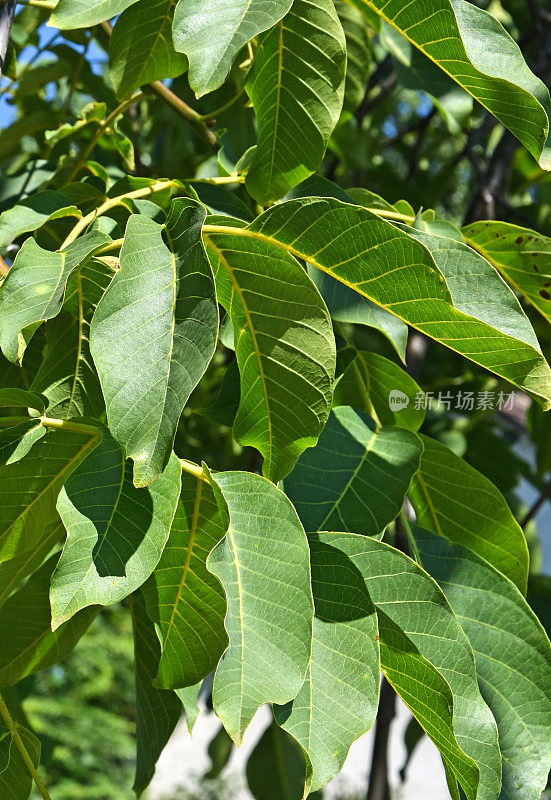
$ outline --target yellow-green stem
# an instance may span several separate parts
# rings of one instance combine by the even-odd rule
[[[43,800],[52,800],[51,797],[38,773],[32,760],[19,733],[19,724],[12,716],[1,694],[0,695],[0,714],[11,734],[13,742],[20,754]]]

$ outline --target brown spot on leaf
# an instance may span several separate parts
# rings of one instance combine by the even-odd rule
[[[516,237],[515,244],[519,245],[523,243],[524,240],[522,236]]]
[[[534,271],[537,272],[539,271],[539,269],[537,265],[535,264],[532,265]]]
[[[539,291],[540,296],[544,299],[546,300],[550,300],[551,298],[551,296],[548,291],[547,291],[543,289]]]

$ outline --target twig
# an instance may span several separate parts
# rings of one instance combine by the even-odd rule
[[[537,499],[531,507],[521,522],[521,526],[524,530],[532,519],[534,519],[545,502],[551,499],[551,479],[543,489]]]
[[[396,695],[393,689],[384,676],[381,685],[379,704],[376,720],[369,781],[366,800],[390,800],[390,793],[388,781],[388,753],[391,724],[395,715]]]
[[[217,144],[217,137],[213,132],[205,123],[203,117],[163,84],[161,81],[155,81],[146,85],[151,91],[165,102],[183,118],[196,132],[200,137],[210,148],[215,149]],[[108,36],[111,37],[113,26],[107,21],[101,24],[101,26]]]
[[[12,739],[24,762],[43,800],[51,800],[51,797],[42,781],[19,733],[19,723],[13,719],[7,706],[2,696],[0,694],[0,714],[11,734]]]

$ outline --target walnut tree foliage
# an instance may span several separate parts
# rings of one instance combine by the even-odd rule
[[[65,659],[104,608],[122,602],[135,638],[136,796],[146,793],[160,755],[184,710],[192,727],[200,684],[213,673],[212,707],[223,728],[210,746],[219,772],[261,705],[271,704],[274,719],[249,758],[247,777],[254,796],[298,799],[321,791],[341,770],[351,744],[376,724],[382,675],[441,754],[452,800],[540,800],[550,768],[551,668],[548,579],[539,575],[533,518],[551,492],[551,369],[551,242],[550,19],[545,3],[414,0],[29,0],[20,6],[0,1],[1,110],[0,155],[0,797],[26,800],[34,789],[47,800],[39,742],[17,700],[20,681]],[[521,474],[540,497],[527,513],[513,493]],[[451,388],[474,405],[419,402]],[[530,464],[514,448],[522,433],[535,454]],[[529,415],[508,415],[506,399],[516,400]]]

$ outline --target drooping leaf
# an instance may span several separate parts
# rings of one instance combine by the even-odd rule
[[[120,257],[120,268],[96,309],[90,328],[90,347],[100,378],[106,402],[109,427],[129,458],[134,459],[134,479],[137,486],[147,485],[159,475],[168,461],[180,415],[189,396],[202,376],[214,352],[218,327],[218,316],[212,272],[200,238],[205,210],[195,202],[182,199],[173,202],[165,230],[168,246],[162,240],[163,227],[146,217],[137,214],[130,217]]]
[[[224,82],[236,55],[251,39],[275,25],[288,12],[293,0],[219,0],[215,3],[210,0],[179,0],[175,10],[173,32],[175,46],[178,51],[186,54],[189,59],[189,82],[198,97],[214,90]]]
[[[109,241],[109,237],[97,231],[93,230],[75,241],[63,251],[50,252],[43,249],[32,239],[28,239],[20,249],[12,266],[0,289],[0,345],[6,357],[14,363],[21,362],[29,338],[26,334],[26,330],[30,330],[30,336],[40,322],[54,317],[60,312],[67,283],[71,273],[95,252]]]
[[[379,651],[376,613],[361,574],[344,553],[310,537],[312,580],[315,609],[311,657],[305,683],[297,697],[290,703],[275,709],[276,720],[300,743],[308,757],[306,789],[314,791],[322,787],[340,772],[352,743],[373,726],[378,705],[379,683]]]
[[[113,277],[113,272],[104,262],[93,258],[71,276],[68,282],[65,302],[59,315],[46,323],[46,352],[32,384],[32,389],[42,393],[49,401],[48,413],[53,416],[67,419],[78,416],[99,418],[104,410],[104,402],[100,384],[90,353],[90,323],[96,307]]]
[[[399,551],[375,539],[356,534],[322,533],[314,537],[328,547],[337,549],[347,556],[363,577],[369,595],[377,611],[381,662],[382,669],[389,681],[437,746],[450,773],[460,782],[468,800],[495,800],[499,793],[501,777],[501,767],[496,724],[478,689],[473,654],[466,636],[437,584],[416,563]]]
[[[425,417],[424,403],[417,403],[417,397],[422,394],[419,385],[398,365],[375,352],[359,350],[340,378],[335,388],[333,405],[351,405],[367,412],[373,409],[382,425],[402,427],[416,432],[421,426]]]
[[[301,749],[290,735],[272,721],[261,737],[249,757],[246,769],[247,784],[252,795],[256,800],[300,800],[303,796],[305,771],[304,756]]]
[[[318,168],[323,158],[328,140],[339,118],[343,103],[346,72],[346,44],[343,29],[331,0],[294,0],[289,13],[260,40],[246,87],[257,117],[258,141],[246,179],[246,185],[250,194],[264,205],[279,199]]]
[[[132,616],[134,640],[136,696],[136,726],[137,748],[135,781],[133,787],[139,800],[153,777],[157,761],[179,720],[182,710],[182,703],[176,692],[155,688],[153,682],[159,663],[160,649],[154,626],[147,614],[145,601],[141,592],[136,592],[131,596],[130,605]]]
[[[547,141],[549,130],[549,93],[543,82],[530,71],[518,46],[491,14],[464,0],[433,0],[430,5],[414,2],[406,6],[399,0],[354,0],[360,9],[364,6],[380,15],[385,21],[403,35],[428,58],[458,83],[495,116],[524,144],[545,170],[551,167],[551,159]]]
[[[28,768],[9,731],[0,722],[0,788],[1,796],[15,800],[28,800],[31,794],[33,786],[33,780]],[[18,726],[18,733],[34,767],[37,768],[40,761],[41,746],[39,740],[26,727]]]
[[[263,474],[275,483],[289,473],[302,450],[315,444],[329,413],[335,364],[335,344],[330,318],[319,293],[307,274],[293,258],[259,242],[231,235],[208,235],[207,240],[208,250],[215,268],[218,299],[229,312],[235,331],[235,346],[241,378],[241,400],[234,427],[234,435],[241,444],[255,446],[264,455]]]
[[[226,606],[225,596],[219,582],[206,568],[207,555],[226,533],[225,519],[218,507],[210,485],[201,479],[183,473],[181,494],[169,538],[160,561],[152,575],[143,588],[149,615],[159,627],[161,646],[159,669],[155,679],[156,685],[165,688],[178,688],[194,685],[213,670],[227,645],[227,636],[223,625]]]
[[[41,540],[60,527],[61,523],[56,507],[57,496],[69,474],[96,445],[99,438],[99,431],[91,428],[89,433],[77,433],[51,429],[35,444],[24,458],[14,463],[0,467],[0,562],[8,560],[35,547]]]
[[[455,543],[464,545],[487,560],[508,577],[524,592],[526,588],[528,565],[528,551],[524,535],[501,494],[489,480],[455,454],[444,445],[426,436],[422,436],[424,449],[419,470],[412,480],[410,496],[415,509],[419,525],[444,537]]]
[[[207,567],[222,583],[227,597],[226,628],[230,642],[216,670],[213,688],[213,701],[215,712],[236,744],[240,744],[245,730],[257,709],[266,702],[286,703],[297,695],[304,681],[309,660],[312,634],[313,604],[310,583],[309,551],[306,536],[294,509],[283,493],[266,479],[252,473],[222,472],[212,476],[213,488],[227,508],[227,534],[207,558]]]
[[[207,751],[211,762],[211,766],[204,776],[205,779],[211,780],[218,777],[228,762],[234,748],[233,742],[222,725],[209,743]]]
[[[333,410],[316,446],[304,452],[293,471],[285,480],[285,491],[293,503],[305,529],[311,531],[338,529],[344,531],[376,536],[399,514],[411,479],[418,468],[422,450],[420,439],[412,432],[397,428],[384,428],[378,431],[370,418],[347,406],[341,406]]]
[[[172,41],[172,24],[175,0],[139,0],[124,10],[117,20],[110,40],[109,51],[109,61],[110,75],[117,94],[122,97],[129,95],[137,88],[153,81],[174,78],[182,74],[187,68],[187,57],[175,51]]]
[[[59,495],[57,507],[67,532],[67,541],[51,582],[52,630],[56,629],[81,609],[91,605],[110,605],[124,598],[143,584],[159,561],[172,524],[180,489],[180,464],[173,454],[162,474],[150,487],[139,489],[133,486],[131,464],[125,461],[122,451],[107,430],[103,430],[101,442],[72,473]]]
[[[0,686],[11,686],[28,675],[46,668],[62,660],[73,648],[97,615],[97,609],[85,609],[53,633],[51,629],[51,615],[49,601],[50,578],[59,556],[54,555],[17,591],[4,603],[0,617],[0,636],[3,643],[0,655]]]
[[[96,24],[115,17],[137,0],[59,0],[51,18],[51,24],[63,30],[67,30],[76,28],[91,27]]]
[[[49,221],[68,216],[80,217],[81,213],[77,207],[71,203],[71,199],[62,193],[46,190],[27,197],[18,204],[9,208],[0,215],[0,247],[7,246],[23,233],[35,231]]]
[[[468,244],[481,254],[500,272],[513,288],[525,297],[547,320],[551,322],[551,239],[529,229],[503,222],[475,222],[463,228],[462,232]]]
[[[15,408],[19,407],[26,408],[30,408],[42,414],[45,410],[44,398],[38,394],[31,392],[15,388],[8,388],[4,389],[0,389],[0,408],[10,407]]]
[[[466,633],[473,648],[481,693],[490,707],[498,725],[499,743],[503,758],[503,781],[500,800],[538,800],[546,784],[551,761],[549,734],[551,723],[551,647],[543,629],[517,588],[490,564],[466,548],[452,544],[419,528],[414,528],[414,537],[423,565],[439,583]]]
[[[309,198],[275,205],[246,227],[235,229],[234,234],[247,239],[260,239],[267,245],[277,246],[321,269],[393,313],[415,328],[508,380],[540,400],[546,408],[551,407],[551,369],[533,342],[534,335],[524,321],[521,309],[517,307],[510,333],[506,333],[507,321],[499,318],[491,324],[485,320],[490,312],[487,302],[481,304],[484,320],[471,315],[479,308],[476,297],[487,297],[504,289],[503,281],[494,271],[488,270],[477,277],[477,293],[464,291],[467,281],[473,278],[472,266],[459,260],[455,274],[449,269],[450,287],[429,252],[419,241],[363,208],[347,205],[331,198]]]
[[[174,690],[182,702],[186,720],[186,726],[189,734],[191,735],[195,724],[199,716],[200,710],[198,704],[199,693],[202,685],[202,681],[194,686],[186,687]]]

